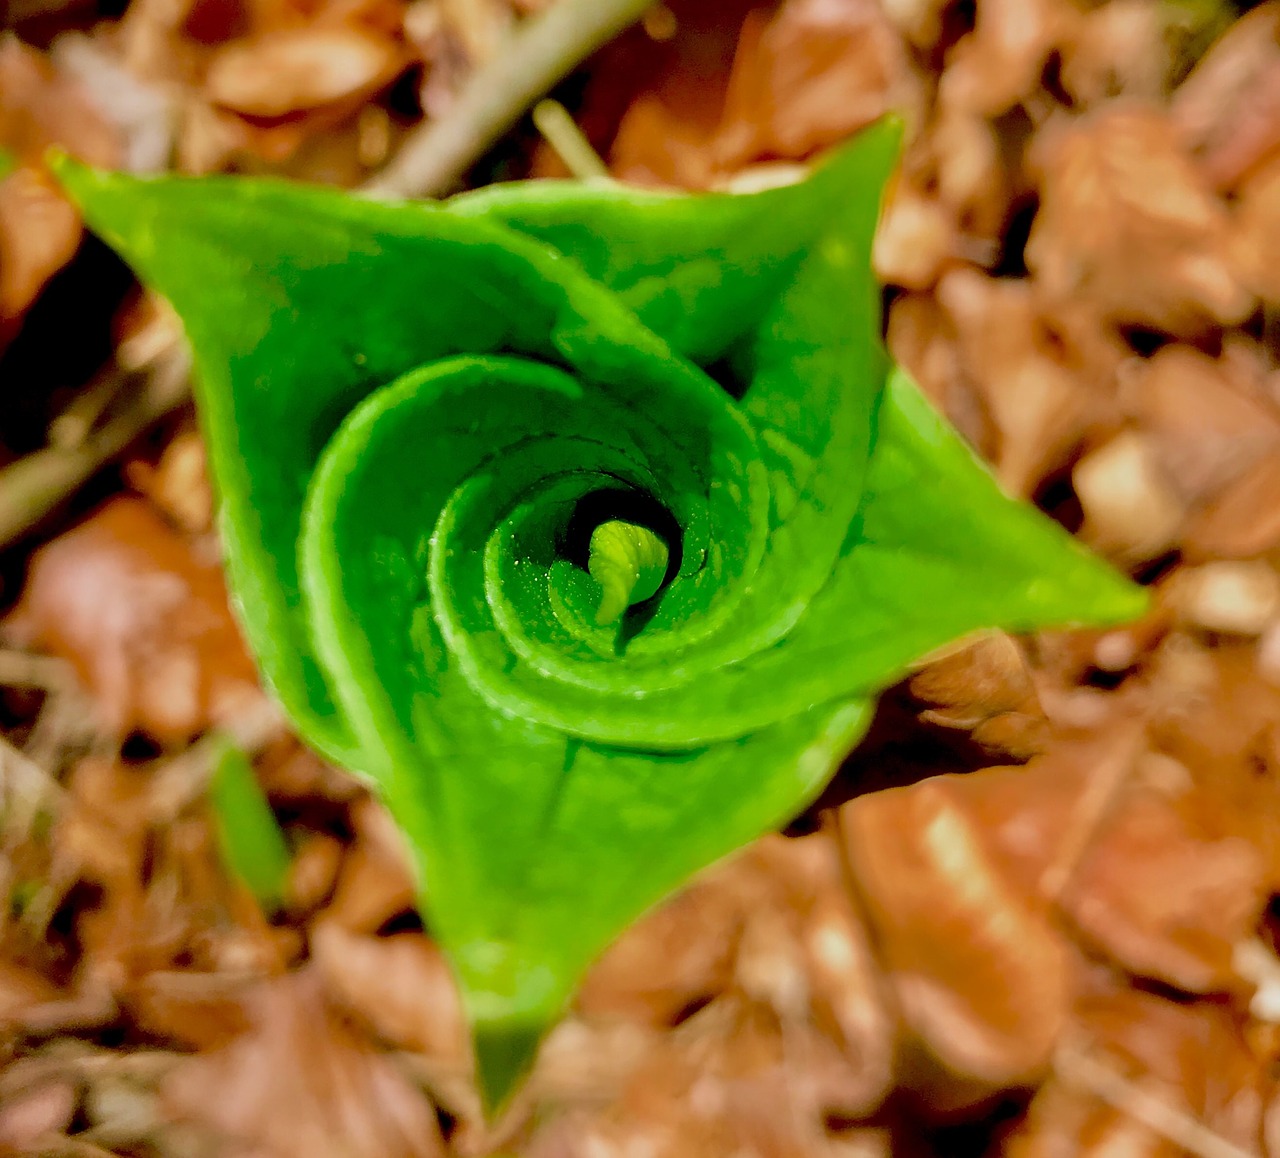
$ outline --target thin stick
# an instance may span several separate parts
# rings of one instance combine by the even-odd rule
[[[1055,1072],[1066,1082],[1090,1093],[1107,1104],[1144,1125],[1182,1150],[1199,1158],[1257,1158],[1256,1154],[1236,1145],[1215,1132],[1178,1106],[1131,1081],[1110,1065],[1075,1045],[1060,1047],[1054,1063]]]
[[[1120,730],[1095,765],[1080,797],[1067,820],[1067,827],[1057,853],[1040,875],[1039,892],[1050,902],[1057,902],[1073,879],[1086,853],[1109,816],[1141,753],[1146,734],[1140,725],[1131,724]]]
[[[519,28],[505,47],[469,76],[448,116],[422,126],[410,135],[394,160],[362,187],[365,193],[387,198],[437,196],[447,192],[476,160],[514,124],[527,109],[586,58],[640,18],[654,0],[560,0]]]
[[[84,444],[107,410],[128,384],[128,376],[112,367],[99,375],[83,390],[73,398],[67,407],[50,423],[47,442],[49,446],[65,450],[74,450]]]
[[[47,770],[5,739],[0,736],[0,799],[5,802],[4,825],[14,831],[26,831],[33,822],[36,815],[42,808],[51,806],[61,800],[64,794],[62,788]]]
[[[61,690],[73,681],[71,670],[66,662],[55,657],[33,654],[18,650],[0,649],[0,687],[35,688],[51,691]]]
[[[0,548],[20,538],[71,495],[100,468],[125,449],[152,424],[187,400],[185,350],[176,343],[134,392],[124,391],[128,396],[116,417],[79,445],[72,447],[50,447],[30,454],[0,470]]]
[[[562,104],[555,100],[545,99],[533,107],[532,116],[534,124],[573,176],[580,180],[609,179],[608,169],[585,135]]]

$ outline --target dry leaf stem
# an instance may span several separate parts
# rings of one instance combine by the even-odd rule
[[[1065,1081],[1092,1094],[1115,1109],[1130,1116],[1187,1153],[1200,1158],[1256,1158],[1251,1153],[1218,1134],[1189,1114],[1164,1098],[1130,1080],[1107,1062],[1093,1055],[1079,1044],[1071,1043],[1060,1048],[1054,1063],[1055,1072]]]
[[[561,102],[546,98],[533,107],[532,116],[535,125],[575,179],[584,180],[609,178],[607,167]]]
[[[380,197],[433,197],[447,192],[479,157],[507,131],[533,104],[580,63],[641,17],[654,0],[560,0],[521,27],[502,50],[470,75],[447,117],[421,126],[410,135],[396,157],[363,187],[365,192]]]
[[[21,537],[70,496],[99,469],[125,449],[151,425],[188,399],[186,355],[184,348],[175,343],[131,392],[127,386],[120,392],[123,397],[120,411],[95,434],[72,446],[51,446],[29,454],[0,470],[0,548]],[[134,374],[120,370],[122,378],[133,378]]]

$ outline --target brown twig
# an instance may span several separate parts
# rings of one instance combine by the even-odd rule
[[[365,193],[381,197],[418,197],[442,195],[455,185],[468,168],[541,97],[585,59],[641,17],[654,0],[560,0],[519,28],[503,49],[469,76],[448,116],[420,127],[408,137],[397,156],[362,188]]]
[[[53,810],[62,800],[65,793],[47,769],[0,736],[0,831],[11,837],[24,835],[31,829],[37,815],[43,810]]]
[[[1131,724],[1121,728],[1095,766],[1080,797],[1066,821],[1066,830],[1057,852],[1040,876],[1039,889],[1042,896],[1056,904],[1072,881],[1085,855],[1109,817],[1143,749],[1145,731],[1141,725]]]
[[[50,691],[60,690],[69,684],[73,679],[70,667],[65,661],[56,657],[32,654],[24,651],[0,649],[0,687],[35,688]]]
[[[1093,1095],[1108,1105],[1134,1119],[1187,1153],[1202,1158],[1257,1158],[1256,1154],[1229,1141],[1168,1100],[1130,1080],[1105,1060],[1093,1054],[1077,1042],[1062,1045],[1055,1057],[1054,1070],[1062,1080]]]
[[[51,446],[23,457],[0,471],[0,548],[18,539],[75,492],[93,474],[122,451],[156,421],[185,402],[188,397],[186,350],[182,343],[173,343],[149,370],[121,390],[121,405],[115,416],[77,446]]]
[[[606,179],[610,176],[607,167],[561,102],[545,98],[533,107],[532,116],[535,126],[568,169],[573,177],[580,180]]]
[[[91,381],[50,424],[48,432],[48,446],[66,450],[73,450],[84,445],[109,409],[131,383],[131,375],[122,372],[115,366],[110,366]]]

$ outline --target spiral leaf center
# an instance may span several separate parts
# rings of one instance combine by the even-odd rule
[[[617,622],[629,607],[651,598],[660,588],[667,572],[670,551],[663,539],[646,527],[619,520],[611,520],[598,525],[591,535],[588,560],[588,572],[602,587],[602,595],[596,616],[597,625],[604,626]]]

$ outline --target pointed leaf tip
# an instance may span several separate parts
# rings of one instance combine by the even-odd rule
[[[485,1116],[491,1119],[497,1116],[506,1106],[531,1068],[548,1025],[504,1021],[500,1022],[476,1022],[473,1027],[473,1041],[476,1063],[476,1080]]]

